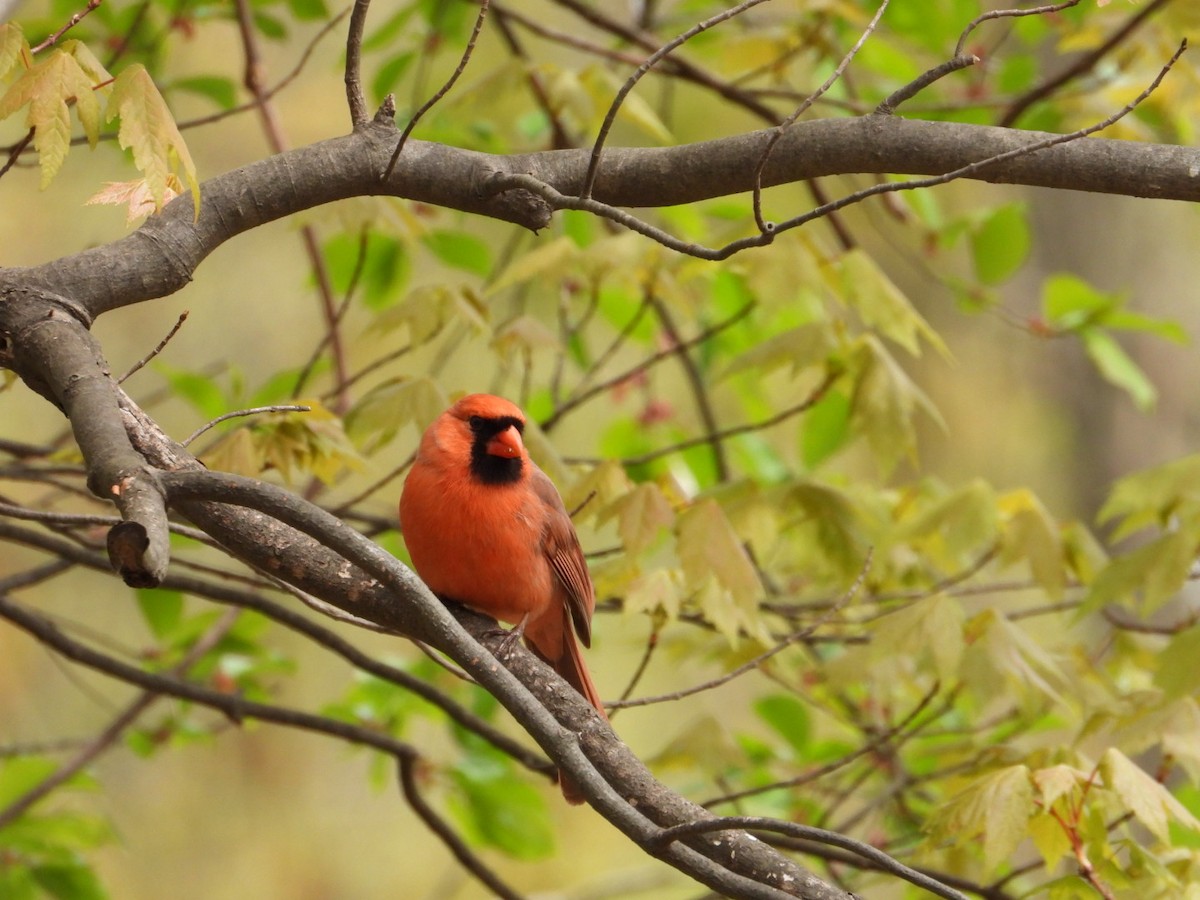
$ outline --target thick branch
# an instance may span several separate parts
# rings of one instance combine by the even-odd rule
[[[380,180],[398,136],[389,118],[381,117],[352,134],[278,155],[205,181],[200,218],[194,222],[190,197],[183,194],[134,233],[115,242],[36,267],[0,269],[0,332],[5,331],[6,305],[35,292],[69,300],[91,317],[110,309],[168,295],[188,282],[203,259],[221,244],[246,230],[318,205],[355,196],[387,194],[518,223],[535,230],[545,226],[551,213],[545,202],[523,191],[488,192],[488,183],[498,174],[530,174],[563,195],[577,195],[585,183],[590,152],[586,148],[501,157],[410,139],[392,177]],[[764,187],[836,174],[938,175],[1048,138],[1046,133],[874,115],[847,119],[823,119],[794,125],[776,143],[761,178]],[[1195,202],[1200,200],[1200,149],[1091,138],[1068,142],[987,167],[969,175],[977,180]],[[752,191],[756,165],[774,131],[757,132],[671,148],[608,148],[592,196],[612,206],[659,207]]]

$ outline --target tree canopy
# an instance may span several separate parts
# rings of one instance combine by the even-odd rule
[[[561,896],[900,897],[1193,897],[1200,888],[1200,724],[1195,577],[1200,531],[1191,338],[1200,83],[1188,44],[1200,12],[1184,0],[1050,4],[815,2],[408,0],[335,8],[322,0],[0,0],[0,347],[0,897],[194,897]],[[410,570],[394,507],[421,430],[460,393],[503,393],[527,411],[530,452],[561,489],[587,553],[598,602],[590,660],[613,727],[540,662],[470,610],[437,601]],[[560,768],[579,785],[589,807],[569,811],[552,786]]]

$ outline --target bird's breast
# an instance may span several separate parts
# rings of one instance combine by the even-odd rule
[[[436,594],[459,602],[506,622],[517,623],[529,613],[536,617],[554,601],[553,575],[543,550],[544,513],[539,500],[524,480],[512,485],[479,485],[465,478],[453,478],[420,465],[411,471],[401,502],[401,521],[406,545],[417,573]]]

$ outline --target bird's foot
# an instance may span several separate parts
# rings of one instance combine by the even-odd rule
[[[495,630],[503,636],[496,655],[502,657],[507,657],[511,652],[514,646],[523,638],[524,634],[527,617],[522,619],[520,623],[508,630],[502,629]]]

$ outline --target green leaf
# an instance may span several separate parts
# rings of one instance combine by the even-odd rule
[[[354,288],[367,307],[378,310],[393,303],[410,276],[412,264],[408,250],[402,242],[377,232],[369,232],[364,239],[361,235],[339,234],[325,243],[322,249],[334,291],[344,295]]]
[[[1187,580],[1196,556],[1197,536],[1189,531],[1170,532],[1112,560],[1097,576],[1083,602],[1081,612],[1094,611],[1109,602],[1127,602],[1140,598],[1143,612],[1151,613],[1177,594]]]
[[[814,406],[805,413],[801,438],[801,456],[806,468],[814,469],[844,446],[850,436],[850,421],[852,409],[850,398],[841,391],[831,390]]]
[[[554,831],[547,814],[547,805],[543,793],[530,784],[513,776],[506,767],[480,765],[472,760],[456,770],[453,777],[461,793],[453,799],[455,811],[477,840],[517,859],[529,860],[544,859],[554,852]]]
[[[1089,329],[1082,335],[1086,351],[1103,377],[1112,384],[1128,393],[1136,406],[1144,412],[1153,408],[1157,399],[1157,391],[1143,371],[1108,333],[1097,329]]]
[[[1098,320],[1100,316],[1116,307],[1118,302],[1116,297],[1099,291],[1079,277],[1067,274],[1057,274],[1045,279],[1042,290],[1042,302],[1043,318],[1057,331],[1075,331]]]
[[[810,716],[804,704],[795,697],[784,694],[773,694],[754,702],[754,712],[790,745],[798,759],[807,760],[811,736]]]
[[[42,782],[57,770],[58,764],[52,759],[36,756],[14,756],[4,760],[0,766],[0,808],[4,808]]]
[[[137,601],[143,617],[156,637],[163,638],[176,628],[181,620],[184,606],[184,598],[182,592],[163,589],[141,589],[136,592]]]
[[[481,239],[466,232],[439,230],[428,233],[422,241],[440,260],[454,268],[483,277],[490,273],[493,265],[490,247]]]
[[[1008,280],[1025,262],[1031,245],[1031,239],[1024,204],[1011,204],[992,211],[971,234],[971,250],[977,277],[985,284],[996,285]]]
[[[108,896],[94,872],[83,863],[44,865],[37,866],[32,869],[33,878],[41,889],[58,900],[105,900]]]
[[[316,21],[329,19],[329,12],[323,0],[287,0],[287,5],[294,16],[301,21]]]
[[[170,83],[170,89],[174,91],[182,91],[198,95],[212,101],[219,109],[226,110],[233,108],[237,102],[237,89],[231,79],[215,76],[196,76],[187,78],[178,79]]]
[[[416,57],[412,51],[406,51],[398,54],[387,60],[377,71],[371,82],[372,88],[372,97],[376,105],[381,104],[385,96],[396,91],[397,86]]]
[[[157,371],[164,376],[173,392],[187,401],[207,419],[211,420],[230,410],[229,401],[212,377],[174,367],[159,358],[152,364]]]

